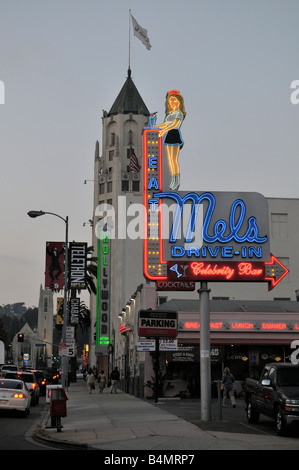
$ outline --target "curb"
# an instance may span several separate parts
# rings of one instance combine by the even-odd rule
[[[65,441],[58,439],[53,438],[55,437],[50,437],[44,434],[43,433],[43,428],[50,416],[50,411],[46,410],[40,422],[36,427],[33,433],[32,437],[35,441],[64,449],[68,448],[72,448],[74,450],[90,450],[92,449],[88,444],[71,442],[72,441]]]

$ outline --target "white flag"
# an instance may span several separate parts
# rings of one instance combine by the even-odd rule
[[[147,35],[147,30],[141,27],[137,22],[133,16],[131,15],[134,32],[134,35],[139,38],[149,51],[152,46],[151,47],[150,41]]]

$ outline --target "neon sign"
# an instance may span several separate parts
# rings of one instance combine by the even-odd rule
[[[178,161],[179,153],[184,144],[180,130],[181,125],[186,115],[183,98],[178,90],[170,90],[166,96],[166,115],[164,123],[155,126],[159,129],[158,134],[159,138],[163,137],[163,143],[165,143],[171,177],[171,181],[169,185],[170,189],[174,190],[178,190],[180,183],[180,167]]]
[[[177,192],[179,185],[179,175],[178,156],[182,141],[180,132],[176,132],[176,137],[172,145],[166,136],[174,129],[179,130],[185,115],[183,100],[179,101],[176,97],[181,96],[178,91],[173,90],[167,94],[167,114],[164,124],[155,125],[155,117],[151,116],[149,127],[143,129],[143,162],[144,206],[147,214],[144,223],[144,274],[147,279],[154,280],[161,285],[161,281],[171,280],[190,281],[210,280],[217,281],[267,281],[272,289],[289,272],[270,252],[268,204],[264,196],[258,193],[222,192]],[[172,117],[168,119],[168,114],[180,109],[180,119]],[[175,159],[177,166],[173,163]]]
[[[227,262],[222,261],[214,262],[193,261],[189,263],[183,262],[168,263],[168,280],[178,280],[209,281],[230,281],[237,282],[241,281],[252,282],[258,282],[265,281],[269,282],[269,289],[274,288],[289,272],[275,256],[271,255],[271,259],[268,263],[253,261],[255,262],[233,262],[235,261]]]
[[[252,331],[256,332],[260,331],[267,332],[279,332],[294,331],[298,331],[299,327],[299,324],[295,322],[287,322],[289,323],[281,322],[258,321],[249,319],[244,321],[226,320],[225,322],[221,321],[210,321],[210,331]],[[179,321],[179,331],[200,331],[200,322],[196,321]]]
[[[100,232],[99,230],[98,235],[98,250],[97,295],[96,343],[96,346],[100,348],[100,352],[107,352],[107,347],[110,343],[110,274],[111,270],[110,266],[111,252],[110,232],[106,231]]]

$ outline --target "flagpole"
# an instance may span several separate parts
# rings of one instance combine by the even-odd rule
[[[130,36],[131,32],[130,34],[131,30],[131,11],[129,8],[129,64],[128,68],[130,69]]]

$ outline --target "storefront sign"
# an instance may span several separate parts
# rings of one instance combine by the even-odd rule
[[[137,342],[137,351],[140,352],[154,352],[155,350],[155,339],[138,339]]]
[[[182,282],[187,278],[196,281],[231,281],[235,282],[242,281],[251,282],[268,281],[269,285],[269,289],[273,288],[287,275],[288,269],[272,254],[269,262],[251,262],[219,261],[217,262],[193,261],[189,263],[183,262],[167,263],[168,271],[168,279],[164,281],[158,281],[156,282],[168,284],[171,281],[179,280]]]
[[[144,275],[148,279],[157,281],[157,287],[166,285],[167,281],[179,281],[177,288],[186,281],[242,281],[267,282],[272,289],[288,272],[281,262],[271,255],[270,250],[268,203],[265,197],[258,193],[250,192],[189,192],[177,191],[179,178],[173,178],[169,157],[173,154],[166,138],[162,141],[164,124],[159,129],[151,119],[150,127],[145,127],[143,133],[143,155],[144,205],[146,209],[144,245]],[[174,284],[170,284],[173,290],[178,290]]]
[[[179,280],[172,280],[168,279],[166,280],[162,280],[156,281],[156,290],[159,291],[167,290],[167,291],[171,290],[182,291],[191,291],[195,290],[195,282],[193,281]]]
[[[137,351],[140,352],[152,352],[156,350],[156,343],[155,339],[138,339],[137,344]],[[178,344],[177,339],[161,339],[163,340],[159,340],[159,351],[177,351],[178,347]]]
[[[273,332],[299,332],[299,322],[290,321],[286,322],[282,321],[274,321],[252,320],[248,319],[239,321],[233,320],[224,320],[226,321],[216,320],[210,322],[210,331],[227,331],[231,332],[235,331],[242,332]],[[186,332],[187,331],[200,331],[200,322],[196,321],[180,320],[178,326],[178,331]]]
[[[144,337],[176,337],[177,333],[177,312],[170,311],[139,310],[139,336]]]

